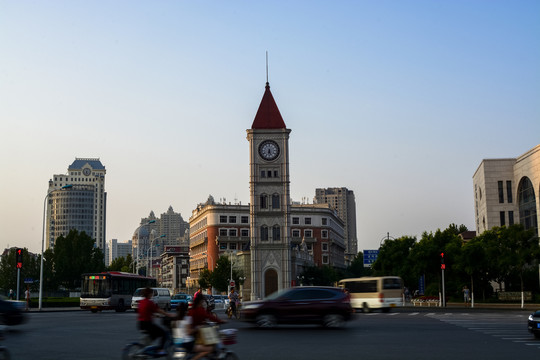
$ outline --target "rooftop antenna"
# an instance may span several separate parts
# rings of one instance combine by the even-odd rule
[[[268,68],[268,51],[266,51],[266,85],[269,85]]]

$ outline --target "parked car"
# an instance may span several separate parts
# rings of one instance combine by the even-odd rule
[[[25,301],[17,301],[0,299],[0,322],[5,325],[9,326],[22,324],[28,319],[24,311],[25,309]]]
[[[273,327],[278,324],[315,323],[321,324],[326,327],[330,327],[335,328],[344,326],[345,322],[351,319],[352,311],[349,295],[340,288],[330,287],[320,287],[309,286],[305,287],[295,287],[282,290],[271,295],[261,301],[245,302],[241,310],[241,317],[243,320],[255,323],[258,327]]]
[[[539,310],[529,315],[528,320],[528,331],[532,333],[535,337],[535,338],[540,339],[540,310]]]
[[[192,296],[184,293],[178,293],[180,294],[176,294],[171,297],[171,309],[175,309],[177,308],[179,304],[184,303],[189,305],[190,301],[192,298]]]
[[[153,301],[162,309],[167,311],[171,309],[171,300],[170,291],[166,288],[151,288],[153,291],[153,295],[151,299]],[[139,302],[144,299],[143,292],[144,288],[139,288],[134,292],[131,303],[131,308],[137,311]]]

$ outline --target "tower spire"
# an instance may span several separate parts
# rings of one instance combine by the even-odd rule
[[[269,87],[269,74],[268,76],[269,72],[268,59],[268,51],[266,51],[266,87],[270,88]]]

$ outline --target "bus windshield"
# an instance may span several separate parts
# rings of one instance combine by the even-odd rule
[[[90,275],[82,282],[81,297],[90,298],[107,298],[111,296],[111,289],[109,285],[109,279],[103,275],[102,277],[96,276],[91,279]]]

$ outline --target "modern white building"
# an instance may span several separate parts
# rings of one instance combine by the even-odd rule
[[[74,162],[69,166],[67,174],[56,174],[49,181],[46,211],[46,240],[47,248],[52,248],[56,239],[62,235],[67,235],[72,228],[81,232],[83,231],[95,241],[96,246],[105,251],[106,211],[107,194],[105,190],[105,168],[98,158],[76,158]]]
[[[473,176],[475,217],[477,233],[481,233],[496,226],[503,226],[521,222],[526,229],[533,228],[538,229],[540,210],[540,144],[516,158],[496,159],[483,159]]]

